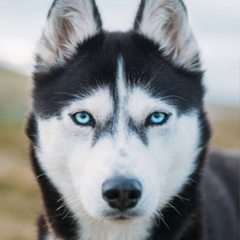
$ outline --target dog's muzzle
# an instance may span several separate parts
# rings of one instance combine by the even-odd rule
[[[142,193],[142,187],[140,182],[136,180],[130,179],[116,179],[112,180],[109,180],[103,183],[102,188],[102,194],[103,198],[111,207],[119,210],[122,212],[127,209],[129,209],[135,207],[141,197]]]

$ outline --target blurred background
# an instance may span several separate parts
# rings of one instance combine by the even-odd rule
[[[40,195],[33,175],[28,157],[28,142],[24,134],[24,126],[26,117],[30,108],[30,91],[31,85],[30,74],[32,69],[35,46],[45,22],[46,15],[53,0],[26,0],[22,1],[16,0],[0,0],[0,240],[26,240],[35,239],[36,232],[35,225],[35,219],[41,210]],[[239,0],[204,0],[200,1],[194,0],[185,0],[189,13],[190,22],[199,43],[206,71],[205,82],[208,92],[206,99],[206,105],[214,132],[210,145],[214,148],[220,148],[224,150],[238,152],[240,149],[239,72],[239,16],[240,4]],[[139,0],[97,0],[106,30],[126,30],[131,28],[137,8]]]

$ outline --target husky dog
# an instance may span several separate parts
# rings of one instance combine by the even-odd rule
[[[217,153],[208,154],[207,149],[210,132],[203,105],[204,90],[203,81],[203,72],[198,47],[189,25],[185,6],[181,0],[142,0],[132,29],[127,32],[108,32],[103,30],[101,18],[94,0],[55,0],[49,12],[47,23],[37,47],[35,70],[33,74],[34,86],[32,94],[33,105],[27,128],[27,133],[31,141],[31,155],[32,163],[41,191],[44,204],[44,210],[38,221],[38,240],[162,240],[181,239],[236,240],[238,233],[238,160],[233,157],[225,161],[223,156]]]

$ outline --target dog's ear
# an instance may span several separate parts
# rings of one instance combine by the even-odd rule
[[[36,60],[36,71],[46,71],[53,66],[56,65],[60,66],[65,64],[72,57],[76,51],[77,46],[87,39],[94,35],[101,30],[102,26],[101,18],[98,11],[96,4],[94,0],[55,0],[49,12],[46,25],[43,31],[42,36],[39,42],[37,47]]]
[[[191,71],[197,71],[201,70],[201,66],[199,52],[197,44],[190,28],[187,15],[187,11],[185,6],[181,0],[142,0],[135,20],[134,29],[139,33],[143,35],[152,40],[159,45],[159,49],[163,52],[164,56],[165,56],[176,65],[187,69]]]

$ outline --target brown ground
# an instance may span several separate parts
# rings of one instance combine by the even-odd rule
[[[35,220],[41,208],[40,199],[40,195],[34,178],[31,169],[27,154],[27,140],[24,134],[24,120],[28,110],[28,95],[29,81],[27,77],[0,68],[0,239],[7,240],[30,240],[35,239]],[[226,149],[240,150],[240,114],[239,109],[224,107],[210,106],[211,117],[213,121],[214,134],[211,142],[211,146]]]

